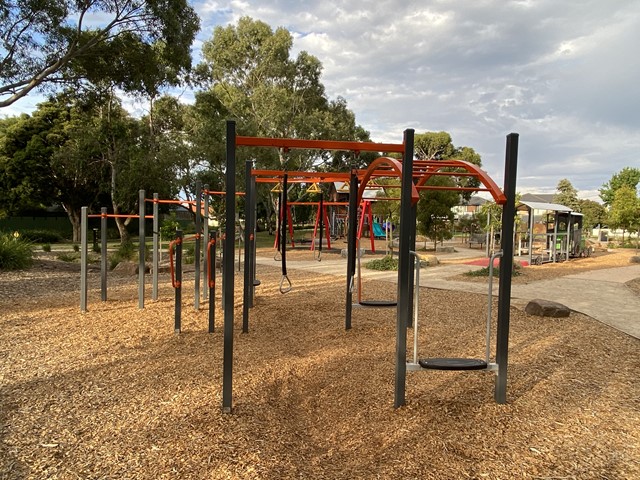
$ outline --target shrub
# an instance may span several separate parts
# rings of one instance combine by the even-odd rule
[[[463,274],[470,277],[489,277],[489,267],[485,267],[481,269],[470,271]],[[512,269],[512,277],[521,275],[521,265],[514,261]],[[499,277],[500,268],[499,266],[493,268],[493,277]]]
[[[42,245],[42,250],[45,252],[51,252],[51,245],[48,243],[44,243],[46,244]]]
[[[29,241],[33,243],[58,243],[64,240],[63,236],[57,231],[43,230],[39,230],[36,229],[32,230],[20,230],[20,236]]]
[[[57,255],[57,259],[64,262],[74,262],[80,259],[80,254],[76,252],[72,253],[69,253],[63,252]]]
[[[25,269],[31,266],[33,260],[32,257],[33,251],[31,243],[23,238],[13,236],[8,234],[0,235],[0,270],[16,270]]]
[[[73,244],[73,251],[77,253],[78,251],[79,253],[79,245],[77,244]]]
[[[369,269],[382,271],[397,270],[398,268],[398,259],[388,255],[380,259],[376,259],[370,261],[364,266]]]

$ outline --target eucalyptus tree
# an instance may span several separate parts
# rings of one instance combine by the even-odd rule
[[[161,84],[176,85],[189,73],[191,66],[190,47],[199,28],[199,18],[187,0],[2,0],[0,8],[0,107],[10,105],[34,90],[56,91],[65,86],[73,86],[76,90],[80,85],[106,83],[130,93],[135,92],[154,96]]]

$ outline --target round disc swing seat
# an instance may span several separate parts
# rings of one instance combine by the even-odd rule
[[[353,305],[357,307],[374,308],[397,308],[397,300],[369,299],[362,299],[362,285],[361,266],[361,262],[359,253],[357,255],[357,284],[358,302]],[[356,239],[356,251],[359,252],[359,243],[359,239]]]
[[[418,359],[418,316],[419,294],[419,280],[420,264],[418,256],[415,252],[411,252],[415,257],[415,287],[416,291],[414,295],[414,347],[413,362],[407,362],[407,369],[412,371],[427,370],[456,371],[469,371],[476,370],[493,371],[497,369],[497,364],[490,362],[491,313],[492,297],[492,285],[494,260],[502,255],[502,250],[492,254],[490,260],[489,267],[488,307],[486,324],[485,349],[485,359],[450,357],[438,357]]]

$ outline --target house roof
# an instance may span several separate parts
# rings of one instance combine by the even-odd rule
[[[518,208],[524,205],[525,206],[535,210],[540,210],[562,212],[571,212],[571,208],[564,206],[565,205],[544,202],[522,201],[517,205],[517,209]]]
[[[549,203],[553,203],[555,194],[544,194],[526,193],[522,195],[520,200],[523,202],[534,202]]]

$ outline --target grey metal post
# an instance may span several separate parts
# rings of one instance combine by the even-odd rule
[[[81,260],[80,258],[81,265],[80,288],[81,295],[80,296],[80,304],[81,312],[87,312],[87,296],[88,292],[87,279],[87,238],[88,216],[88,207],[81,207]]]
[[[199,310],[200,292],[201,258],[201,246],[202,224],[202,216],[201,212],[202,202],[202,186],[200,180],[196,181],[195,226],[196,233],[195,236],[195,250],[194,254],[195,274],[194,299],[194,307],[197,312]]]
[[[497,327],[496,360],[498,367],[494,397],[496,402],[500,404],[506,403],[507,375],[509,337],[511,286],[513,259],[513,249],[512,234],[514,227],[518,146],[519,134],[511,133],[507,136],[506,145],[504,184],[504,193],[506,197],[506,202],[503,208],[501,240],[501,247],[503,254],[501,261],[499,277],[498,312]]]
[[[182,246],[183,232],[177,229],[176,234],[175,263],[175,282],[174,287],[175,293],[174,316],[174,333],[181,333],[181,293],[182,271]]]
[[[243,301],[243,320],[242,333],[248,333],[249,327],[249,310],[251,303],[253,285],[252,264],[252,258],[254,230],[253,225],[255,214],[255,207],[251,183],[252,160],[245,161],[245,183],[246,187],[245,200],[245,240],[244,245],[245,251]]]
[[[107,208],[102,206],[101,211],[101,301],[107,301],[107,216]]]
[[[158,281],[159,259],[159,239],[160,233],[159,228],[159,202],[158,204],[159,197],[158,193],[153,193],[153,247],[152,266],[153,270],[152,277],[152,300],[156,301],[158,298]]]
[[[529,265],[532,265],[533,257],[533,246],[534,226],[534,214],[535,210],[533,208],[529,207]]]
[[[256,205],[257,201],[256,184],[256,180],[254,176],[251,176],[250,185],[251,197],[253,200],[253,217],[252,224],[253,228],[252,233],[253,234],[252,245],[250,260],[251,264],[251,284],[250,307],[254,308],[255,291],[256,285],[260,283],[256,281],[256,238],[255,236],[257,232],[257,210]],[[246,257],[244,261],[249,261]]]
[[[351,329],[352,325],[353,291],[356,266],[356,256],[360,254],[356,250],[356,237],[358,201],[358,178],[355,170],[351,171],[350,183],[348,221],[347,248],[347,271],[345,329],[347,330]]]
[[[139,190],[139,253],[138,294],[138,299],[139,309],[144,309],[145,281],[145,190]]]
[[[223,384],[222,407],[224,413],[231,413],[232,407],[233,345],[234,309],[234,256],[235,234],[235,201],[236,181],[235,177],[236,171],[236,121],[229,120],[226,124],[226,185],[225,206],[226,210],[225,229],[225,247],[223,251],[223,275],[224,323],[223,364]]]
[[[215,268],[216,246],[216,232],[214,231],[209,234],[209,241],[207,245],[207,255],[211,260],[209,267],[207,270],[207,285],[209,290],[208,317],[208,332],[213,334],[215,323]]]
[[[208,244],[209,234],[209,211],[210,197],[208,192],[209,190],[209,185],[205,183],[203,190],[204,199],[203,204],[203,209],[204,213],[203,218],[203,245]],[[203,300],[207,300],[209,291],[208,284],[208,253],[203,250],[203,280],[202,296]]]
[[[414,270],[410,260],[410,267],[409,265],[410,273],[408,278],[409,304],[409,310],[407,314],[407,327],[413,327],[414,294],[416,285],[415,284],[415,279]],[[410,235],[409,245],[410,252],[416,252],[416,237],[417,205],[411,205],[409,224],[411,226],[409,235]],[[420,258],[417,254],[414,261],[420,262]],[[420,288],[418,284],[416,288]]]
[[[411,194],[413,183],[414,129],[407,129],[404,133],[404,152],[402,170],[400,216],[400,224],[398,282],[398,302],[396,318],[396,359],[395,378],[394,407],[398,408],[405,405],[406,377],[406,339],[412,293],[409,288],[412,273],[410,252],[411,246],[411,233],[415,226],[410,224],[413,219],[412,211]]]

